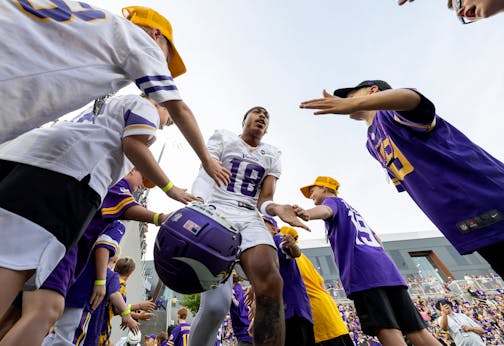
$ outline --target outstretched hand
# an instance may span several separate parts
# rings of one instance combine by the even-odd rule
[[[351,114],[354,110],[351,106],[351,99],[347,98],[343,98],[331,95],[324,88],[323,93],[323,98],[308,100],[310,101],[305,101],[300,104],[300,108],[311,109],[317,109],[319,110],[313,113],[316,115],[333,113],[334,114]]]
[[[127,315],[122,317],[122,321],[120,326],[122,330],[123,330],[127,328],[135,335],[139,332],[139,324],[132,318],[131,314],[129,314]]]
[[[283,221],[294,227],[299,227],[311,232],[310,228],[302,222],[301,222],[297,216],[293,207],[294,206],[288,205],[276,205],[274,210],[277,216]]]
[[[184,189],[174,186],[167,192],[167,195],[171,198],[180,202],[184,204],[187,204],[193,201],[204,201],[199,197],[195,196],[187,191],[187,189]]]
[[[293,208],[296,215],[298,217],[305,221],[309,221],[310,219],[309,213],[305,210],[297,205],[293,205]]]
[[[231,172],[223,166],[221,162],[213,158],[206,162],[202,162],[202,167],[206,172],[215,182],[220,187],[222,183],[225,186],[230,183],[230,178]]]

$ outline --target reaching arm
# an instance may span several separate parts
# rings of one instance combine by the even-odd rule
[[[288,249],[292,258],[296,258],[301,256],[301,250],[292,236],[288,234],[284,236],[282,241],[281,244],[284,248]]]
[[[218,161],[212,158],[206,146],[196,120],[190,108],[182,100],[173,100],[162,103],[168,110],[173,120],[200,159],[203,167],[212,179],[219,185],[223,184],[225,185],[229,184],[231,173]]]
[[[102,247],[95,248],[94,258],[95,257],[96,272],[95,285],[94,284],[92,295],[89,302],[92,309],[96,309],[103,299],[106,293],[106,281],[107,269],[109,258],[110,253],[108,249]]]
[[[138,205],[128,208],[124,213],[124,218],[128,220],[133,220],[143,222],[152,223],[156,224],[154,217],[156,213],[152,212],[146,208]],[[157,224],[160,225],[168,218],[169,214],[160,213],[158,217]]]
[[[147,142],[149,138],[147,135],[134,135],[123,138],[123,152],[127,157],[143,175],[159,187],[164,188],[170,181],[170,180],[163,171],[152,154],[147,145]],[[178,187],[173,186],[165,193],[171,198],[185,204],[198,199],[191,194],[186,192],[186,189],[182,189]]]
[[[110,294],[109,298],[113,306],[117,311],[121,311],[120,315],[122,319],[121,325],[121,329],[129,328],[133,333],[133,334],[137,334],[139,330],[139,326],[137,322],[132,318],[131,314],[131,310],[129,306],[125,302],[119,291]]]
[[[315,114],[350,114],[359,111],[388,110],[403,111],[409,111],[414,109],[420,102],[420,95],[413,91],[408,89],[391,89],[364,96],[345,98],[336,97],[323,90],[323,98],[302,102],[300,107],[310,109],[319,109]]]
[[[309,227],[307,226],[299,220],[294,211],[294,208],[290,205],[283,205],[273,202],[273,198],[276,186],[276,182],[277,178],[271,175],[269,175],[264,179],[257,205],[259,210],[264,214],[264,210],[269,216],[277,216],[285,222],[292,226],[296,227],[300,227],[310,231]]]
[[[307,210],[305,210],[298,206],[294,204],[294,210],[297,216],[304,220],[304,221],[315,220],[319,219],[326,220],[333,216],[333,211],[330,207],[323,205],[319,205]]]

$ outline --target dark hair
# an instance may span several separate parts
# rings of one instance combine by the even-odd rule
[[[255,106],[251,108],[250,108],[244,115],[242,122],[242,127],[247,117],[250,112],[256,109],[259,109],[265,111],[267,114],[268,112],[264,107],[260,106]]]
[[[446,304],[450,305],[451,308],[453,305],[448,299],[444,298],[443,299],[439,299],[436,303],[435,305],[436,309],[441,310],[441,304],[446,305]]]

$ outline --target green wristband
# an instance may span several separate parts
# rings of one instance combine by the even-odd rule
[[[174,186],[173,182],[171,180],[169,183],[165,185],[162,189],[162,191],[166,193],[171,190]]]
[[[131,304],[128,304],[128,308],[125,311],[121,312],[121,316],[123,317],[131,313]]]

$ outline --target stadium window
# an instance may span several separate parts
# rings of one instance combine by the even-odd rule
[[[430,250],[425,251],[408,252],[411,258],[417,269],[419,276],[425,278],[433,277],[438,279],[441,281],[446,281],[450,277],[454,277],[451,273],[434,252]]]

